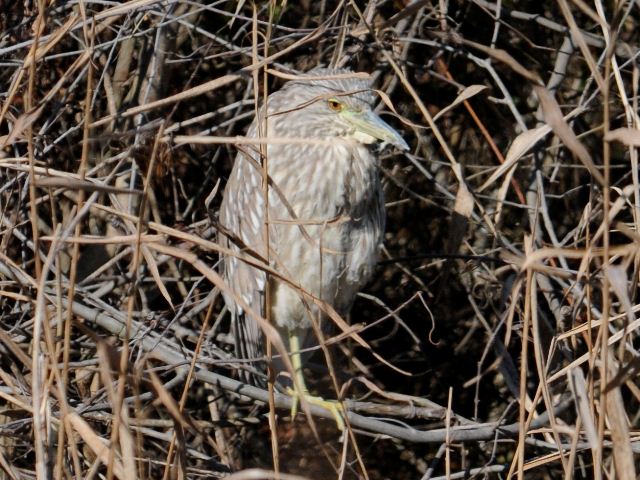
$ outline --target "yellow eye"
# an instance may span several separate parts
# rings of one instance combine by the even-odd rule
[[[334,99],[329,99],[328,101],[328,105],[331,110],[335,112],[339,112],[343,110],[344,106],[342,103]]]

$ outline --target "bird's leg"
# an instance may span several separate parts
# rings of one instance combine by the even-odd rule
[[[304,395],[306,398],[308,395],[308,391],[303,373],[301,355],[300,338],[298,334],[295,330],[289,330],[288,334],[289,338],[289,344],[291,355],[291,362],[293,367],[295,380],[294,380],[292,392],[293,401],[291,409],[291,415],[292,419],[295,418],[298,409],[299,397]]]
[[[291,354],[291,360],[294,371],[295,379],[296,382],[301,391],[300,394],[307,394],[308,390],[306,384],[303,373],[301,354],[300,338],[295,330],[289,330],[289,343]]]
[[[341,404],[337,401],[325,400],[320,397],[310,395],[306,385],[303,373],[301,353],[300,340],[298,333],[294,330],[289,330],[289,345],[291,353],[291,362],[293,367],[295,379],[293,388],[289,389],[289,393],[292,397],[291,418],[294,419],[297,413],[300,397],[304,397],[307,402],[323,407],[331,412],[339,429],[344,431],[343,409]]]

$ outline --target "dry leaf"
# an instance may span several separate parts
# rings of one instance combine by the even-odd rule
[[[9,135],[5,139],[2,148],[3,148],[13,143],[18,140],[18,138],[22,136],[23,131],[33,124],[39,117],[42,112],[44,106],[42,105],[30,111],[25,113],[17,118]]]
[[[185,417],[178,404],[170,393],[166,389],[164,385],[158,376],[152,369],[148,371],[151,381],[151,385],[157,397],[167,410],[167,413],[172,416],[175,422],[180,424],[185,428],[189,428],[193,429],[194,427]]]
[[[628,281],[626,269],[624,267],[616,265],[610,265],[605,267],[605,272],[612,288],[619,300],[621,305],[625,312],[630,323],[635,320],[635,316],[631,300],[628,294]]]
[[[500,177],[513,167],[518,160],[524,155],[539,141],[552,130],[549,126],[545,125],[540,127],[523,132],[516,137],[512,143],[505,157],[505,162],[498,167],[494,172],[481,186],[477,191],[479,193],[490,186]]]
[[[77,432],[86,444],[100,461],[106,466],[109,462],[110,449],[107,441],[96,434],[86,421],[83,420],[79,415],[74,412],[69,412],[65,418]],[[113,458],[113,471],[115,476],[121,479],[125,479],[124,469],[116,454],[116,458]]]
[[[107,193],[116,193],[141,195],[142,191],[137,189],[113,187],[112,186],[95,183],[89,181],[65,177],[38,177],[36,181],[36,186],[44,188],[62,188],[70,190],[82,190],[90,192],[94,192],[97,191]]]
[[[473,211],[474,207],[474,199],[469,190],[464,183],[460,183],[459,186],[454,206],[454,211],[466,218],[470,217]]]
[[[587,392],[586,381],[582,369],[578,367],[573,369],[569,373],[569,382],[570,388],[574,397],[574,402],[582,422],[587,441],[595,456],[600,447],[596,425],[590,409],[590,403],[589,396]]]
[[[604,140],[610,142],[616,141],[632,147],[640,147],[640,130],[635,128],[620,128],[610,131],[604,136]]]
[[[474,208],[474,199],[464,182],[460,182],[454,206],[454,213],[451,218],[447,240],[445,248],[446,253],[451,254],[456,253],[462,243],[467,232],[469,220]],[[458,169],[461,178],[462,174],[459,164],[452,168]]]
[[[491,48],[482,44],[464,39],[460,39],[460,43],[470,46],[483,52],[498,61],[503,63],[511,68],[515,72],[522,76],[536,85],[541,85],[543,82],[537,73],[526,68],[522,65],[506,51],[502,49]]]
[[[604,185],[604,178],[593,162],[588,151],[580,141],[565,120],[560,108],[552,94],[545,88],[535,84],[534,89],[540,101],[544,118],[553,131],[562,141],[565,145],[583,164],[598,183]]]
[[[613,445],[613,455],[616,472],[614,477],[621,480],[636,480],[636,475],[634,459],[634,454],[631,447],[631,441],[629,429],[629,421],[625,409],[625,405],[620,388],[616,387],[609,391],[606,395],[606,407],[607,417]],[[614,378],[617,373],[615,366],[617,363],[612,353],[609,350],[608,355],[609,375]]]
[[[474,96],[489,87],[482,85],[472,85],[465,88],[456,98],[452,103],[443,109],[439,112],[433,117],[433,121],[436,122],[438,118],[439,118],[447,112],[452,109],[456,106]]]
[[[119,425],[119,442],[122,455],[122,460],[124,469],[125,480],[137,480],[137,472],[135,460],[136,445],[129,426],[129,417],[126,405],[123,405],[121,411],[121,421]]]

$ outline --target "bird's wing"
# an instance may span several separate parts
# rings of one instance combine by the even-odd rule
[[[220,211],[220,222],[221,228],[220,243],[234,252],[248,256],[252,252],[265,259],[266,250],[264,226],[265,205],[261,182],[261,174],[254,155],[249,152],[239,152],[226,187]],[[264,295],[266,280],[266,275],[263,271],[253,267],[235,256],[227,255],[222,261],[223,275],[234,294],[240,297],[258,314],[264,316]],[[263,334],[258,324],[246,316],[240,307],[236,305],[230,292],[223,292],[226,303],[232,314],[234,335],[236,344],[236,353],[240,359],[256,359],[263,357]],[[255,376],[249,375],[251,383],[264,383],[256,380]]]
[[[384,198],[376,176],[372,179],[373,185],[371,189],[373,195],[368,199],[354,216],[355,218],[350,236],[351,243],[348,247],[348,253],[346,257],[346,263],[347,285],[351,286],[352,290],[345,289],[345,293],[337,297],[336,306],[340,312],[349,312],[353,305],[356,295],[371,279],[374,273],[380,250],[382,246],[385,224]]]

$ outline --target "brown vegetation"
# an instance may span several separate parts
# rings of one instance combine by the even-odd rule
[[[6,2],[0,14],[0,348],[0,478],[216,478],[236,471],[234,478],[560,478],[635,478],[640,448],[639,322],[640,228],[638,70],[640,4],[636,1],[354,1],[203,2],[155,0],[45,2]],[[351,315],[352,331],[337,330],[329,350],[341,391],[335,393],[320,352],[309,367],[310,385],[326,397],[345,400],[347,431],[338,432],[329,412],[313,406],[290,421],[290,398],[240,384],[220,292],[225,286],[216,272],[219,248],[215,241],[216,209],[242,135],[264,94],[278,88],[289,77],[321,64],[373,73],[385,115],[412,147],[406,155],[384,154],[382,164],[388,215],[386,241],[376,279],[361,295]]]

